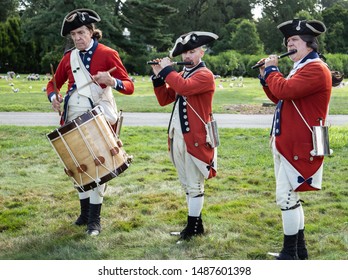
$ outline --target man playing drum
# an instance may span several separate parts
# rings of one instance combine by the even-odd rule
[[[47,94],[54,110],[60,112],[61,107],[60,105],[63,101],[62,97],[58,92],[67,80],[68,82],[68,90],[64,98],[64,108],[61,120],[61,125],[73,120],[95,106],[98,95],[101,100],[104,96],[108,96],[111,105],[111,110],[110,114],[106,114],[106,117],[112,125],[117,121],[113,111],[117,111],[111,90],[114,89],[124,94],[128,95],[132,94],[134,90],[134,86],[119,56],[118,52],[98,42],[102,37],[102,31],[95,28],[95,23],[100,21],[100,17],[95,11],[87,9],[78,9],[72,11],[66,15],[62,23],[61,34],[64,37],[69,36],[74,43],[75,47],[66,52],[58,65],[54,78],[47,83]],[[103,199],[100,193],[104,192],[105,183],[91,190],[79,192],[81,214],[75,222],[76,225],[87,225],[87,234],[92,235],[97,235],[101,232],[100,215]]]

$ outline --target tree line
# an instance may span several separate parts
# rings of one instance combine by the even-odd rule
[[[142,75],[149,74],[151,69],[145,62],[154,58],[168,56],[168,52],[179,35],[196,30],[210,31],[219,35],[219,39],[209,46],[205,59],[214,73],[224,76],[233,75],[255,76],[255,71],[249,69],[258,59],[272,53],[286,52],[281,34],[276,27],[280,23],[294,18],[322,20],[327,27],[327,32],[320,37],[320,50],[328,59],[328,64],[340,72],[348,73],[348,0],[342,0],[221,0],[27,0],[0,0],[1,7],[0,12],[0,72],[13,71],[23,73],[41,73],[50,72],[49,64],[57,65],[65,51],[73,46],[71,40],[60,36],[60,32],[63,18],[70,11],[77,8],[87,8],[95,10],[103,20],[96,26],[103,31],[103,38],[101,42],[115,49],[119,52],[128,71]],[[254,18],[253,11],[254,7],[263,7],[259,18]],[[284,60],[284,67],[292,67]]]

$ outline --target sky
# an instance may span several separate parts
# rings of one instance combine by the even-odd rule
[[[253,18],[256,19],[257,19],[261,17],[262,7],[262,6],[257,5],[253,10],[252,8]]]

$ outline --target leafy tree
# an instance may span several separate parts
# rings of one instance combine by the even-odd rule
[[[224,26],[225,27],[220,29],[219,35],[219,39],[214,43],[214,53],[218,53],[233,49],[232,38],[231,34],[235,33],[237,29],[238,24],[244,19],[242,18],[233,18]]]
[[[320,0],[318,4],[322,7],[323,11],[325,8],[329,8],[335,5],[336,4],[338,4],[342,6],[343,7],[348,8],[348,1],[346,0]]]
[[[231,38],[230,34],[235,31],[236,24],[238,19],[252,19],[251,8],[251,4],[255,0],[193,0],[189,1],[183,0],[167,0],[166,2],[179,11],[167,19],[168,23],[169,33],[174,34],[173,41],[182,34],[192,31],[207,31],[215,33],[219,36],[218,41],[214,42],[212,49],[215,53],[227,50],[231,48]]]
[[[6,72],[5,66],[8,65],[8,57],[11,50],[8,47],[9,38],[6,31],[6,27],[5,23],[0,22],[0,69],[1,73],[5,69]]]
[[[23,71],[34,72],[38,69],[40,59],[36,57],[36,53],[34,45],[30,42],[26,43],[22,41],[22,31],[20,19],[19,17],[9,17],[5,23],[0,23],[0,65],[1,71],[5,72],[11,70],[16,71]]]
[[[120,55],[129,58],[125,54],[141,57],[148,51],[148,44],[154,44],[159,49],[168,47],[171,40],[171,36],[165,35],[161,29],[163,25],[161,21],[173,11],[172,7],[158,3],[154,0],[130,0],[126,1],[118,0],[104,0],[100,1],[90,0],[28,0],[24,2],[25,8],[21,13],[25,28],[24,40],[34,42],[37,47],[44,64],[42,65],[46,70],[50,62],[57,65],[64,51],[72,47],[72,41],[68,37],[63,39],[60,35],[61,27],[64,16],[69,12],[78,8],[88,8],[96,11],[101,16],[101,22],[96,24],[97,28],[101,29],[103,33],[102,43],[103,43],[119,51]],[[130,32],[130,36],[124,36],[125,26]],[[133,61],[127,59],[131,65]]]
[[[264,16],[269,18],[276,24],[289,20],[294,18],[296,14],[300,11],[307,11],[311,13],[315,12],[317,0],[305,0],[301,1],[295,0],[256,0],[255,2],[263,7],[263,12]]]
[[[278,31],[277,26],[281,23],[295,18],[297,13],[301,11],[306,11],[310,14],[316,14],[316,8],[317,0],[305,0],[301,1],[295,0],[255,0],[255,3],[263,7],[262,17],[259,21],[257,25],[257,29],[266,51],[268,53],[281,51],[283,48],[281,43],[282,39],[281,33]]]
[[[277,26],[270,17],[262,17],[257,23],[257,30],[261,40],[263,44],[265,53],[268,54],[279,52],[285,49],[282,42],[283,39],[281,34],[277,28]]]
[[[125,34],[118,40],[118,44],[122,49],[122,55],[124,64],[129,72],[139,73],[144,73],[148,70],[145,61],[153,58],[151,51],[157,52],[166,51],[168,54],[168,49],[171,45],[171,40],[172,34],[167,34],[165,21],[169,15],[175,12],[175,9],[164,3],[167,1],[145,0],[128,0],[126,1],[119,1],[121,2],[117,10],[117,15],[124,31],[129,31],[129,34]]]
[[[59,46],[61,50],[71,47],[71,41],[61,37],[60,33],[63,19],[67,13],[75,9],[82,8],[88,8],[96,11],[101,16],[101,22],[95,25],[103,31],[103,40],[115,47],[114,38],[118,38],[115,34],[122,34],[122,29],[115,14],[116,1],[110,0],[103,0],[103,9],[100,9],[100,5],[96,1],[90,0],[30,0],[31,4],[24,10],[22,18],[26,25],[27,36],[26,39],[33,38],[37,41],[41,41],[41,47],[44,52],[50,51],[56,47],[54,46]],[[41,31],[45,29],[45,33]]]
[[[258,54],[263,52],[263,47],[257,32],[255,24],[249,20],[245,20],[240,21],[242,22],[237,26],[236,32],[232,35],[232,43],[233,49],[237,51],[242,54]]]
[[[204,60],[211,71],[216,74],[224,77],[229,76],[233,74],[233,70],[237,68],[238,66],[238,60],[236,52],[232,51],[225,51],[227,52],[223,52],[218,55],[210,56],[208,55],[204,56]]]
[[[348,53],[348,18],[347,14],[348,6],[347,0],[195,0],[40,0],[0,0],[1,7],[0,14],[0,71],[17,69],[26,72],[49,72],[49,63],[57,65],[64,51],[72,46],[71,40],[60,36],[62,21],[66,14],[75,8],[89,8],[95,10],[103,20],[96,26],[103,31],[103,43],[118,50],[128,70],[142,74],[150,72],[145,60],[167,55],[177,37],[190,31],[200,30],[213,32],[219,35],[219,39],[213,43],[207,53],[206,60],[211,63],[215,73],[230,75],[238,73],[242,74],[254,64],[262,48],[266,54],[284,52],[283,38],[276,25],[294,18],[323,20],[329,30],[319,38],[321,52]],[[252,20],[251,8],[260,4],[263,8],[262,17],[256,21]],[[331,57],[331,64],[338,64],[336,57]],[[339,68],[345,67],[344,62]],[[130,31],[127,35],[126,30]]]
[[[180,35],[191,31],[200,30],[213,32],[219,34],[224,25],[234,18],[243,18],[252,19],[250,0],[193,0],[189,1],[183,0],[168,0],[165,2],[177,9],[178,13],[168,18],[169,24],[169,28],[176,38]]]
[[[129,43],[127,46],[127,52],[131,54],[135,54],[139,52],[143,54],[148,52],[152,47],[159,51],[166,51],[172,44],[171,40],[173,35],[165,31],[168,29],[164,21],[170,16],[177,11],[169,5],[163,3],[168,1],[148,0],[129,0],[125,2],[122,10],[124,26],[128,28],[130,32]]]
[[[123,37],[121,32],[123,31],[118,18],[115,14],[118,5],[121,1],[107,0],[99,1],[97,4],[96,1],[90,0],[31,0],[26,2],[25,8],[21,13],[23,22],[25,27],[24,32],[24,40],[27,42],[34,42],[40,55],[45,63],[44,69],[49,69],[49,63],[57,65],[64,51],[72,47],[72,42],[69,37],[65,38],[60,36],[61,28],[63,19],[68,12],[78,8],[88,8],[96,11],[101,16],[101,21],[95,25],[102,30],[103,34],[102,42],[111,47],[116,48]],[[99,9],[101,5],[104,9]]]
[[[341,4],[336,4],[330,8],[325,9],[322,14],[324,22],[327,27],[326,42],[326,48],[328,52],[335,53],[348,53],[348,40],[347,42],[348,34],[348,8],[344,8]]]
[[[9,16],[13,16],[16,15],[16,9],[18,5],[18,0],[0,0],[0,8],[1,6],[0,13],[0,22],[5,22]]]
[[[1,24],[0,33],[1,37],[0,44],[1,49],[0,50],[0,55],[1,67],[5,69],[5,71],[12,70],[17,70],[14,68],[17,64],[17,57],[15,53],[15,49],[17,49],[19,45],[20,39],[20,32],[19,19],[10,17],[6,21],[6,22]]]

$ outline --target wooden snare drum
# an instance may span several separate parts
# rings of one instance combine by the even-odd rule
[[[83,192],[94,188],[114,178],[126,170],[132,161],[132,157],[125,152],[122,142],[116,135],[109,124],[106,120],[101,108],[98,106],[60,127],[46,135],[49,141],[63,163],[65,172],[73,181],[79,192]]]

